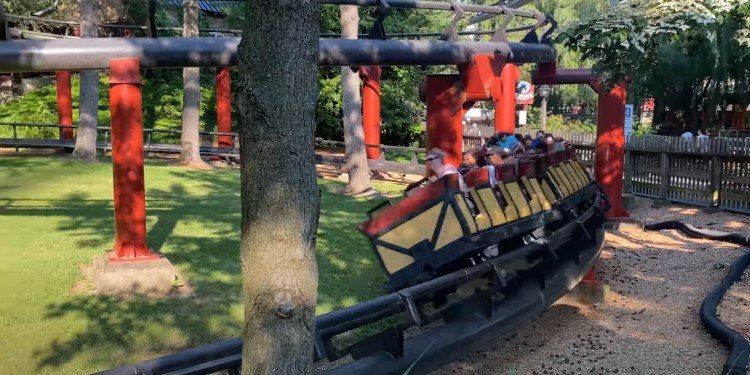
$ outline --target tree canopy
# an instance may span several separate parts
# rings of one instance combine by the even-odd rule
[[[608,86],[626,79],[632,82],[630,94],[634,98],[655,97],[663,108],[668,108],[684,117],[680,120],[689,130],[714,124],[700,122],[701,111],[710,117],[715,116],[717,105],[737,104],[750,105],[747,89],[750,85],[750,3],[746,0],[625,0],[600,13],[570,25],[559,34],[557,41],[594,62],[593,68]]]

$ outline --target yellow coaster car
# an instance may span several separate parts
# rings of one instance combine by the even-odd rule
[[[423,282],[510,252],[533,241],[544,241],[546,235],[574,220],[582,230],[572,232],[568,241],[583,241],[591,238],[590,232],[602,228],[606,200],[572,150],[562,152],[525,156],[513,163],[471,170],[464,177],[469,191],[463,192],[459,189],[458,174],[447,175],[420,189],[391,206],[376,212],[358,228],[370,238],[381,265],[389,277],[389,290],[396,290]]]

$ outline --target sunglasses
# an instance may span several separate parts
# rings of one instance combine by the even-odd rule
[[[427,158],[426,161],[429,162],[436,160],[440,159],[438,158],[440,157],[430,157],[432,158]]]

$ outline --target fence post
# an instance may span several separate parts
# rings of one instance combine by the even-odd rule
[[[13,143],[17,145],[18,144],[17,133],[17,127],[15,123],[12,124],[13,139]],[[15,152],[19,152],[19,147],[15,147]]]
[[[660,175],[661,179],[660,183],[661,182],[659,191],[659,195],[660,199],[667,199],[667,191],[668,193],[670,179],[669,174],[669,163],[670,161],[669,154],[665,152],[660,152],[661,158],[660,163],[661,171]]]
[[[712,176],[711,185],[712,189],[711,200],[711,206],[720,206],[720,191],[721,187],[722,165],[722,161],[720,156],[714,155],[712,158],[711,168]]]
[[[624,159],[624,188],[623,190],[629,193],[632,192],[632,184],[633,168],[632,151],[626,149]]]

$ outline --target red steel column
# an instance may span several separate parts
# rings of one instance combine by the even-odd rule
[[[496,132],[511,133],[515,133],[515,117],[516,101],[515,96],[517,80],[520,78],[520,72],[514,64],[507,63],[503,66],[500,78],[502,83],[501,98],[495,100],[495,121],[494,126]]]
[[[425,87],[427,114],[426,121],[427,149],[438,148],[444,151],[446,157],[444,162],[456,166],[460,164],[462,159],[463,133],[462,121],[464,110],[462,106],[465,100],[465,94],[462,89],[458,75],[427,75],[425,79]]]
[[[60,140],[73,140],[73,118],[72,109],[71,86],[71,71],[56,71],[56,89],[57,99],[58,123],[64,127],[60,127]]]
[[[230,133],[231,131],[231,99],[230,76],[230,67],[218,67],[216,74],[216,100],[217,122],[217,132]],[[218,148],[233,148],[233,137],[230,135],[218,135]]]
[[[146,244],[146,220],[143,157],[142,104],[140,84],[140,67],[138,58],[123,58],[110,60],[110,101],[114,194],[115,228],[115,243],[113,251],[108,253],[108,261],[122,261],[145,260],[159,258],[156,254],[151,253]]]
[[[359,74],[363,81],[362,98],[362,118],[365,144],[372,145],[380,145],[380,139],[381,104],[380,101],[381,88],[380,81],[382,70],[379,66],[369,66],[365,67],[360,67]],[[366,147],[367,159],[379,159],[381,152],[379,148],[371,147]]]
[[[612,205],[612,209],[607,213],[607,217],[629,217],[627,211],[622,207],[623,167],[625,139],[624,132],[624,117],[627,92],[627,83],[620,83],[608,90],[596,84],[598,89],[597,134],[595,157],[595,178],[607,195]]]

